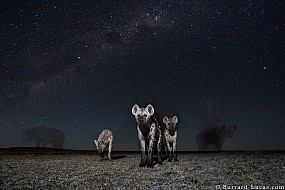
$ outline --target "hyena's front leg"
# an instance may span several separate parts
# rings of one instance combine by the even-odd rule
[[[176,151],[177,145],[176,146],[177,142],[177,134],[175,134],[175,138],[173,142],[173,151],[174,161],[178,161],[177,156],[177,149]]]
[[[155,124],[152,124],[150,128],[149,139],[150,143],[149,141],[148,154],[147,163],[147,167],[153,167],[152,163],[153,149],[154,144],[155,140]]]
[[[168,156],[168,148],[166,142],[165,134],[163,134],[163,144],[165,153],[165,157],[167,160]]]
[[[162,134],[160,130],[159,131],[159,135],[157,144],[157,148],[158,162],[160,164],[162,164],[161,156],[161,152],[162,140]]]
[[[168,154],[169,158],[168,156],[168,161],[171,161],[172,159],[172,148],[170,144],[170,142],[167,138],[166,141],[166,143],[168,148],[168,152],[169,150]]]
[[[139,127],[137,128],[138,132],[138,136],[140,141],[141,147],[141,161],[139,165],[139,167],[144,167],[146,165],[146,161],[145,146],[145,141],[144,137],[141,132],[139,128]]]
[[[111,155],[112,145],[113,139],[114,138],[110,137],[109,144],[108,155],[108,159],[111,160]]]
[[[168,153],[168,160],[166,161],[171,161],[172,159],[172,148],[170,142],[171,144],[169,134],[167,133],[165,133],[165,139],[166,143],[165,141],[167,147]]]

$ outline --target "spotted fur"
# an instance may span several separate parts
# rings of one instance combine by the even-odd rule
[[[148,167],[153,167],[153,152],[155,147],[157,148],[158,162],[160,164],[162,164],[161,157],[162,136],[162,132],[160,127],[156,119],[153,115],[154,114],[154,110],[153,106],[149,104],[146,108],[141,108],[136,104],[135,104],[132,109],[132,113],[135,117],[137,124],[138,137],[140,142],[141,148],[141,161],[139,165],[141,167],[147,166]],[[147,156],[146,154],[147,151]]]
[[[108,159],[111,160],[111,154],[113,139],[113,135],[111,131],[107,129],[106,129],[102,131],[98,138],[98,140],[94,140],[94,142],[98,151],[98,154],[102,157],[102,161],[104,157],[104,150],[108,145]]]
[[[173,118],[168,118],[166,115],[163,119],[163,123],[165,124],[164,134],[166,143],[168,150],[168,161],[171,161],[173,156],[174,161],[178,161],[177,158],[177,131],[176,124],[178,123],[178,119],[177,116],[171,117]]]

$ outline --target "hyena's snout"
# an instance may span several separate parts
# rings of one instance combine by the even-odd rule
[[[138,119],[139,123],[143,123],[144,121],[144,119],[142,118],[140,118]]]
[[[98,149],[98,154],[101,156],[103,153],[103,149]]]
[[[143,116],[140,115],[136,117],[138,118],[137,119],[138,123],[142,124],[146,122],[146,117],[142,115]]]
[[[172,125],[169,125],[169,129],[171,129],[171,130],[175,129],[176,126],[174,124],[170,124]]]

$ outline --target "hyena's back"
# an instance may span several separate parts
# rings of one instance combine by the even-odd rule
[[[103,130],[99,136],[98,140],[106,140],[110,138],[112,136],[113,136],[112,132],[110,130],[106,129],[104,130]]]

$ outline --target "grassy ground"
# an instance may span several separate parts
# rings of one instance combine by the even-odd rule
[[[121,153],[113,154],[113,161],[103,160],[102,162],[97,155],[89,152],[74,153],[51,153],[51,152],[36,154],[14,153],[0,152],[1,159],[0,168],[0,189],[224,189],[224,185],[233,186],[240,185],[244,186],[248,185],[249,190],[251,185],[258,186],[285,186],[285,152],[229,152],[193,153],[181,154],[178,156],[179,162],[168,162],[164,161],[162,166],[157,164],[152,168],[139,168],[140,154]]]

